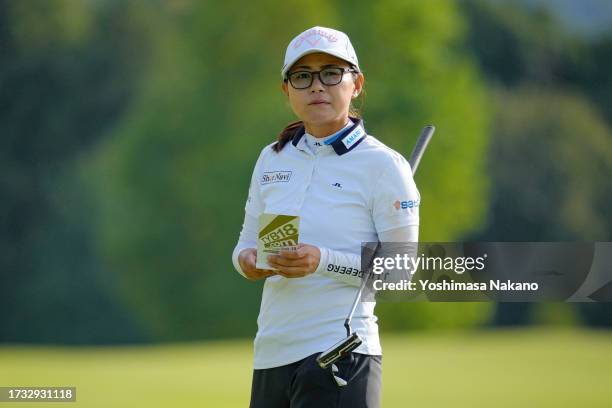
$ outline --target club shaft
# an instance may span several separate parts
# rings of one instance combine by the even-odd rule
[[[435,127],[432,125],[426,125],[423,129],[419,137],[411,154],[409,161],[412,171],[413,175],[415,174],[418,167],[421,159],[426,149],[428,144],[432,137],[435,131]]]
[[[426,125],[423,129],[416,143],[409,160],[413,175],[415,175],[422,157],[435,131],[435,127],[432,125]],[[365,276],[359,290],[356,295],[344,324],[347,331],[347,337],[351,336],[351,329],[350,324],[363,290],[370,276]]]

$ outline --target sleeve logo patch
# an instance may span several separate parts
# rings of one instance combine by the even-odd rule
[[[420,204],[420,200],[406,200],[404,201],[396,200],[393,205],[394,206],[396,210],[414,208],[419,206]]]

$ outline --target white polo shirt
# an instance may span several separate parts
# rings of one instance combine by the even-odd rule
[[[289,143],[278,153],[272,150],[272,143],[262,150],[254,169],[245,210],[247,219],[255,220],[262,213],[298,215],[300,219],[299,242],[314,245],[322,249],[322,260],[316,272],[301,278],[285,278],[278,275],[267,278],[264,285],[255,341],[254,369],[275,367],[292,363],[317,352],[322,352],[346,336],[343,324],[361,282],[356,270],[359,266],[361,243],[378,241],[381,233],[402,227],[418,226],[420,195],[414,182],[409,164],[401,155],[366,133],[360,120],[348,124],[344,129],[324,139],[318,139],[300,129]],[[364,341],[354,352],[373,355],[382,355],[373,303],[359,302],[352,321],[352,327]],[[244,237],[240,239],[253,243],[257,236]],[[256,235],[256,230],[251,229],[247,235]],[[338,265],[338,258],[349,264]]]

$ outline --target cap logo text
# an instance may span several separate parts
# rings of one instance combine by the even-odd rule
[[[294,46],[296,49],[300,47],[305,40],[312,46],[314,46],[319,42],[322,37],[326,38],[329,42],[335,42],[339,39],[332,34],[323,30],[315,29],[311,29],[313,30],[309,30],[298,38],[295,43]]]

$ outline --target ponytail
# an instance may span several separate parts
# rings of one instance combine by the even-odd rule
[[[280,133],[277,138],[277,142],[271,148],[276,152],[280,152],[287,143],[292,140],[293,137],[299,128],[300,129],[303,125],[303,121],[297,121],[291,123],[284,128]]]

